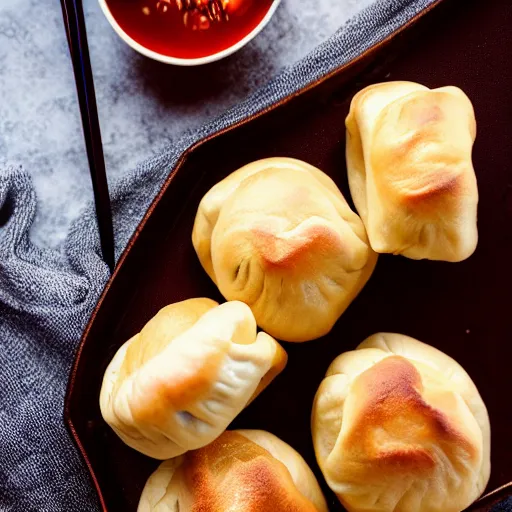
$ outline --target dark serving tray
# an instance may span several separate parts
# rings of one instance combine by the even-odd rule
[[[267,112],[199,144],[187,152],[171,174],[124,253],[93,314],[84,334],[70,380],[65,409],[65,420],[87,464],[104,510],[134,512],[145,481],[159,463],[137,453],[124,445],[101,419],[98,400],[104,370],[118,347],[140,329],[162,306],[191,297],[204,296],[223,300],[199,264],[191,243],[191,230],[199,200],[210,187],[232,171],[253,160],[273,156],[288,156],[302,159],[329,173],[349,199],[344,157],[345,119],[352,94],[369,83],[385,80],[413,80],[432,87],[450,84],[462,87],[473,101],[479,127],[473,157],[480,191],[478,251],[468,260],[458,264],[409,260],[401,257],[381,256],[370,282],[341,318],[331,334],[318,341],[302,344],[284,344],[290,362],[282,375],[234,421],[232,427],[267,429],[297,448],[318,475],[332,512],[343,510],[325,484],[315,461],[310,432],[310,413],[314,395],[330,362],[341,352],[352,349],[367,336],[378,331],[402,332],[438,347],[459,361],[474,379],[490,412],[492,431],[492,472],[486,497],[472,506],[471,510],[490,510],[491,504],[512,494],[512,377],[512,318],[510,294],[512,290],[512,4],[508,0],[445,0],[400,31],[353,62]]]

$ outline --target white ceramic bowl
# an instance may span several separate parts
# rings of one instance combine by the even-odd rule
[[[265,27],[272,17],[276,10],[281,0],[274,0],[269,10],[259,24],[248,34],[242,39],[226,49],[211,55],[199,58],[178,58],[164,55],[146,48],[128,35],[120,26],[112,14],[107,4],[106,0],[98,0],[101,8],[107,19],[115,31],[125,43],[141,54],[153,59],[164,63],[182,66],[193,66],[205,64],[219,60],[233,54],[244,46],[256,36]]]

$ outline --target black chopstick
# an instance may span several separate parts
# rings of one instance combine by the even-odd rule
[[[112,273],[115,264],[113,226],[110,201],[97,107],[90,59],[82,4],[81,0],[61,0],[63,16],[74,73],[89,164],[93,188],[102,254]]]

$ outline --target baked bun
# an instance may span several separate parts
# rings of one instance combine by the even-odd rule
[[[293,448],[270,433],[256,430],[225,431],[213,444],[162,463],[149,479],[141,496],[138,512],[161,512],[168,511],[195,512],[328,512],[327,505],[314,475],[304,460]]]
[[[283,340],[299,342],[315,339],[328,333],[336,321],[363,287],[373,271],[378,256],[370,249],[362,222],[350,208],[333,181],[321,171],[303,162],[288,158],[271,158],[252,163],[233,173],[212,188],[204,197],[199,206],[192,235],[193,244],[202,265],[227,300],[239,300],[249,305],[259,326],[271,335]]]
[[[242,410],[286,365],[287,355],[275,340],[263,332],[256,334],[256,323],[249,307],[240,302],[230,302],[220,305],[210,299],[198,298],[173,304],[164,308],[146,324],[142,330],[119,349],[106,371],[100,395],[101,412],[105,420],[127,445],[147,455],[159,459],[167,459],[201,447],[217,438]]]
[[[331,364],[315,398],[312,417],[312,433],[317,460],[328,484],[349,512],[369,511],[376,512],[460,512],[480,496],[487,484],[490,472],[490,428],[487,410],[472,380],[459,364],[442,352],[407,336],[381,333],[369,337],[356,350],[342,354]]]
[[[389,82],[370,86],[361,91],[353,98],[346,122],[347,130],[346,160],[351,194],[358,212],[364,222],[371,245],[376,252],[398,254],[414,259],[443,260],[453,262],[464,260],[473,253],[477,245],[477,214],[478,192],[471,156],[473,143],[476,135],[476,124],[472,103],[460,89],[451,86],[432,90],[413,82]]]

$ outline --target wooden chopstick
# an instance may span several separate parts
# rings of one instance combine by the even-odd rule
[[[87,40],[86,30],[83,9],[81,0],[61,0],[63,16],[74,73],[90,171],[93,188],[102,254],[105,261],[112,272],[115,266],[114,241],[112,215],[101,135],[92,71]]]

